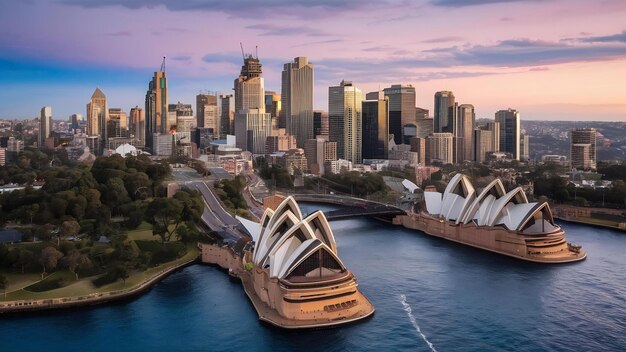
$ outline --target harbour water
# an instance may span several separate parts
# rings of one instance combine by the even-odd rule
[[[229,280],[228,275],[214,267],[195,265],[174,274],[134,301],[84,309],[18,317],[0,317],[0,351],[75,350],[102,351],[176,350],[195,351],[290,351],[295,350],[332,351],[626,351],[626,233],[564,223],[568,240],[583,245],[589,258],[580,263],[560,265],[539,265],[489,253],[369,219],[354,219],[331,222],[338,244],[340,258],[357,275],[361,290],[377,308],[371,319],[352,325],[328,330],[287,332],[260,323],[240,284]]]

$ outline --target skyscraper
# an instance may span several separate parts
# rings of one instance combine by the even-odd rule
[[[426,163],[430,164],[434,162],[438,162],[442,164],[448,164],[453,163],[454,147],[454,142],[453,144],[454,137],[452,133],[444,132],[446,133],[433,133],[427,138],[426,145]]]
[[[455,104],[455,98],[453,93],[449,91],[440,91],[435,94],[434,107],[434,124],[433,131],[437,133],[448,132],[453,134],[455,130],[456,116],[457,110]]]
[[[522,134],[520,137],[520,160],[524,161],[528,161],[530,157],[530,136],[527,134]]]
[[[103,142],[106,138],[106,125],[108,118],[108,113],[106,97],[102,91],[98,88],[96,88],[87,106],[87,112],[86,116],[87,120],[87,134],[91,136],[100,136]]]
[[[70,128],[73,130],[75,130],[79,128],[79,124],[82,120],[82,115],[80,114],[72,114],[70,117]]]
[[[323,136],[328,137],[329,133],[329,120],[328,113],[324,111],[314,111],[313,116],[314,126],[313,124],[314,130],[314,137]]]
[[[342,81],[339,86],[329,87],[329,139],[333,142],[337,142],[337,157],[341,159],[346,159],[354,163],[361,163],[362,159],[362,101],[363,96],[361,90],[353,86],[351,81]]]
[[[474,144],[473,149],[474,161],[483,163],[487,158],[487,154],[496,150],[494,146],[495,142],[493,135],[493,131],[486,128],[474,130]]]
[[[144,110],[137,106],[130,109],[130,133],[132,141],[135,146],[141,147],[145,146],[145,139],[146,135],[145,130],[145,119]]]
[[[218,114],[217,97],[216,95],[202,94],[198,94],[196,97],[196,126],[203,128],[209,128],[213,130],[214,135],[217,135],[219,133],[218,128],[218,120],[219,122]]]
[[[510,108],[507,110],[501,110],[495,113],[495,120],[500,123],[500,142],[499,151],[504,152],[511,153],[514,160],[520,160],[520,113],[516,110]]]
[[[596,169],[597,162],[596,151],[596,142],[597,132],[595,128],[582,128],[571,130],[570,137],[570,152],[571,168],[574,168],[584,170]]]
[[[51,107],[47,106],[41,107],[39,122],[38,145],[39,148],[44,148],[46,139],[51,136],[51,128],[52,124],[51,122],[52,116],[52,112]]]
[[[127,116],[125,112],[123,112],[121,108],[109,108],[108,111],[107,124],[106,133],[107,139],[106,137],[105,144],[110,138],[114,138],[127,137],[128,135],[127,120]]]
[[[394,135],[394,140],[396,144],[401,144],[403,141],[403,130],[406,125],[416,125],[416,95],[415,88],[411,85],[404,85],[398,84],[384,89],[384,94],[389,100],[389,133]]]
[[[493,140],[492,144],[492,148],[489,152],[499,152],[500,150],[500,123],[496,121],[492,122],[489,122],[482,128],[491,131]]]
[[[456,129],[455,133],[456,143],[455,149],[456,153],[455,158],[457,163],[474,160],[473,151],[473,134],[475,119],[474,105],[469,104],[463,104],[458,106]]]
[[[235,121],[234,125],[237,147],[258,155],[264,154],[267,137],[271,135],[271,114],[265,112],[265,102],[264,81],[261,76],[262,72],[262,66],[258,59],[250,55],[244,58],[244,64],[238,77],[234,82],[235,98]]]
[[[233,96],[231,95],[220,95],[220,117],[219,130],[220,128],[219,137],[222,138],[226,138],[226,135],[230,134],[234,134],[234,129],[233,125],[234,121],[234,115],[231,109],[231,103]]]
[[[296,57],[292,63],[285,63],[282,73],[281,109],[286,119],[286,128],[287,134],[295,135],[298,147],[303,148],[306,140],[314,138],[313,123],[313,65],[309,63],[306,57]]]
[[[389,98],[386,96],[381,99],[371,100],[366,100],[362,102],[362,159],[388,159],[389,129]]]
[[[154,138],[154,134],[168,133],[171,126],[168,125],[167,114],[168,105],[167,82],[166,76],[163,65],[160,71],[155,71],[152,79],[149,83],[145,101],[145,118],[146,126],[145,130],[146,136],[146,146],[153,152],[154,145],[152,139]],[[175,121],[172,122],[175,126]]]

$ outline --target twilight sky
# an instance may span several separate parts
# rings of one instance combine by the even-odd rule
[[[195,95],[203,90],[229,92],[242,64],[239,41],[247,52],[253,53],[257,44],[267,90],[279,91],[282,65],[297,56],[307,56],[315,66],[315,109],[327,110],[328,87],[346,78],[366,93],[398,83],[414,84],[417,91],[417,106],[433,110],[433,94],[439,90],[452,90],[459,102],[474,104],[478,117],[492,118],[495,111],[509,107],[519,109],[522,119],[567,120],[626,120],[626,0],[430,0],[420,1],[398,0],[0,0],[0,118],[33,118],[43,105],[51,105],[54,119],[65,119],[72,113],[85,114],[85,105],[97,85],[107,95],[109,107],[120,107],[127,111],[136,105],[143,107],[148,81],[166,55],[170,102],[180,101],[195,104]]]

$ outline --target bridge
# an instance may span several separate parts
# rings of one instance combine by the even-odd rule
[[[301,202],[324,203],[328,204],[341,205],[342,209],[324,212],[326,217],[330,221],[344,219],[360,216],[367,216],[383,218],[392,218],[398,215],[406,215],[405,211],[398,207],[378,202],[349,196],[321,194],[294,194],[295,201]]]

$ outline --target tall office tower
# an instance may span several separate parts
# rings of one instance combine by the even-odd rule
[[[434,105],[434,124],[433,131],[436,133],[440,133],[445,132],[454,133],[455,129],[456,117],[457,110],[455,105],[455,98],[453,93],[449,91],[440,91],[435,94]]]
[[[286,121],[286,128],[287,134],[296,136],[297,144],[299,148],[303,148],[306,140],[314,138],[313,123],[313,88],[314,72],[313,65],[309,63],[307,57],[296,57],[293,62],[285,64],[282,74],[281,108],[284,113]]]
[[[529,146],[530,142],[528,134],[522,134],[520,138],[520,160],[524,161],[528,161],[529,159]]]
[[[226,135],[230,134],[234,134],[234,130],[233,126],[234,120],[234,114],[231,109],[231,102],[233,98],[233,95],[220,95],[220,110],[219,137],[222,139],[226,138]]]
[[[281,95],[275,92],[271,91],[265,91],[265,109],[266,113],[270,113],[273,120],[278,118],[282,108],[281,99]]]
[[[410,139],[410,151],[413,152],[417,153],[418,157],[417,163],[420,165],[424,166],[425,165],[426,155],[426,145],[427,139],[424,138],[414,137]]]
[[[583,170],[596,169],[597,165],[596,146],[596,140],[597,132],[595,128],[582,128],[571,130],[570,135],[570,152],[571,168],[581,169]]]
[[[87,120],[87,135],[94,136],[100,135],[102,142],[106,137],[106,124],[108,119],[107,115],[108,113],[106,97],[102,91],[97,87],[91,97],[90,101],[87,105],[87,112],[86,116]]]
[[[51,134],[51,129],[52,125],[51,121],[52,117],[52,112],[51,107],[47,106],[43,106],[40,111],[39,123],[38,144],[38,148],[44,148],[46,140]]]
[[[426,116],[427,117],[421,117],[423,118],[418,117],[416,123],[417,129],[417,133],[416,137],[419,138],[427,138],[432,132],[433,134],[433,127],[434,119]]]
[[[140,147],[145,147],[145,119],[144,110],[137,106],[130,109],[130,134],[134,145]]]
[[[383,91],[385,96],[389,98],[389,133],[394,135],[394,140],[396,144],[401,144],[403,141],[403,127],[411,124],[416,125],[416,97],[415,88],[411,85],[404,85],[398,84],[384,89]]]
[[[438,162],[442,164],[448,164],[453,163],[454,147],[454,142],[453,144],[454,137],[452,133],[446,133],[433,133],[427,138],[426,149],[426,163],[431,164],[434,162]]]
[[[167,83],[166,76],[163,65],[160,71],[155,71],[152,79],[149,83],[145,101],[145,119],[146,125],[145,129],[146,137],[145,136],[146,145],[152,152],[154,147],[153,140],[154,134],[168,133],[171,126],[168,126],[167,115],[168,104]]]
[[[109,108],[108,111],[107,125],[107,129],[106,136],[107,134],[107,139],[112,138],[128,137],[128,128],[127,113],[123,112],[121,108]]]
[[[70,128],[71,130],[75,130],[79,128],[79,124],[82,120],[83,118],[81,114],[72,114],[70,117]]]
[[[486,127],[482,129],[477,129],[472,132],[474,133],[473,150],[474,160],[481,163],[487,160],[487,154],[495,151],[495,145],[494,132]]]
[[[385,95],[382,99],[370,100],[366,100],[362,102],[362,159],[388,159],[389,129],[389,98]]]
[[[491,152],[500,152],[500,123],[496,121],[494,122],[489,122],[481,129],[485,129],[488,130],[492,132],[493,143]]]
[[[324,111],[314,111],[313,116],[313,128],[315,137],[322,136],[328,137],[329,133],[329,120],[328,113]]]
[[[234,81],[235,99],[235,118],[234,129],[237,147],[249,151],[253,154],[258,155],[264,154],[266,138],[271,135],[271,114],[265,112],[265,102],[264,81],[261,76],[262,72],[262,66],[258,59],[250,55],[244,58],[244,62],[239,77]]]
[[[350,81],[341,81],[339,86],[329,87],[329,139],[333,142],[337,142],[337,157],[340,159],[345,159],[354,163],[362,163],[362,134],[362,102],[363,94],[358,88],[354,87]]]
[[[507,110],[501,110],[495,113],[495,120],[500,123],[500,142],[499,151],[504,152],[511,153],[514,160],[520,160],[520,113],[516,110],[510,108]]]
[[[213,133],[216,135],[219,133],[218,128],[218,124],[219,120],[218,115],[217,95],[201,94],[196,95],[196,125],[197,127],[213,129]]]
[[[475,115],[474,106],[470,104],[462,104],[458,106],[456,129],[454,134],[456,139],[455,154],[455,158],[457,163],[474,160],[473,151],[473,133],[475,121]]]

